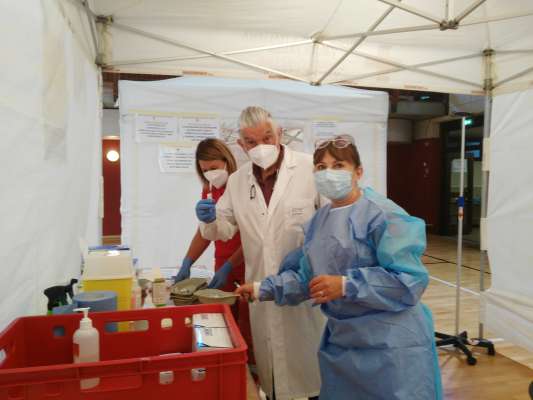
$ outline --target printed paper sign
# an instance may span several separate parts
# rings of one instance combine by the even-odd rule
[[[316,140],[323,139],[328,139],[333,137],[338,134],[338,130],[337,121],[325,120],[321,121],[312,121],[312,131]]]
[[[166,173],[175,173],[194,172],[195,168],[195,148],[190,146],[184,146],[176,144],[159,144],[159,163],[161,172]]]
[[[180,131],[182,140],[194,141],[197,142],[209,138],[219,138],[220,127],[219,120],[215,118],[180,118]]]
[[[135,119],[135,124],[136,142],[174,142],[178,140],[178,125],[176,117],[168,116],[142,115],[136,114]]]

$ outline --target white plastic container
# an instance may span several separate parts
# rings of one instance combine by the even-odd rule
[[[74,310],[83,312],[84,316],[80,322],[80,327],[74,332],[73,339],[73,357],[74,363],[95,362],[100,361],[99,333],[97,329],[92,326],[92,321],[88,316],[89,308],[79,308]],[[83,379],[80,381],[81,389],[90,389],[95,387],[99,384],[100,380],[99,378],[91,378],[89,379]]]

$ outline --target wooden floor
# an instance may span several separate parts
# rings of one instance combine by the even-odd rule
[[[528,387],[533,378],[533,354],[508,342],[495,340],[497,356],[488,356],[484,349],[474,350],[478,363],[474,366],[467,365],[464,356],[453,349],[439,349],[439,355],[445,399],[450,400],[476,399],[497,400],[529,400]],[[429,236],[428,247],[423,260],[432,277],[429,286],[422,300],[433,310],[436,331],[447,333],[455,333],[455,288],[443,282],[455,283],[456,275],[456,242],[437,236]],[[461,272],[461,284],[468,291],[461,291],[461,303],[460,330],[466,330],[470,337],[478,337],[479,311],[479,279],[480,254],[477,248],[465,246]],[[490,267],[487,267],[485,285],[490,288]],[[488,338],[499,339],[489,331],[484,336]]]

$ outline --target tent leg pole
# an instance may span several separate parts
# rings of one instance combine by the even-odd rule
[[[491,70],[492,66],[491,56],[495,53],[490,49],[484,50],[485,66],[485,84],[484,82],[485,96],[484,127],[484,139],[488,139],[490,135],[490,127],[492,108],[492,91],[493,87]],[[485,261],[488,260],[483,230],[481,230],[480,257],[480,301],[483,301],[483,293],[485,289]],[[481,214],[483,222],[487,215],[488,194],[489,174],[489,166],[483,167],[482,176]],[[479,347],[486,348],[489,355],[495,356],[495,348],[493,342],[484,338],[484,330],[483,321],[479,322],[479,334],[478,338],[469,340],[471,345]],[[483,156],[485,158],[488,150],[484,147]]]
[[[492,50],[487,50],[484,52],[485,64],[485,90],[484,123],[483,136],[484,140],[490,138],[492,105],[492,73],[491,69],[492,65]],[[481,219],[485,222],[487,215],[488,195],[489,173],[488,168],[483,168],[482,175],[481,209]],[[485,242],[485,238],[481,238],[480,261],[480,294],[483,294],[485,287],[485,266],[488,259]],[[480,321],[478,335],[481,340],[484,336],[484,325],[482,321]],[[483,156],[485,157],[487,149],[484,149]],[[480,232],[481,236],[485,234],[484,232]]]

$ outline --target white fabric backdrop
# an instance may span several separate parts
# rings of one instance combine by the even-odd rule
[[[248,105],[259,105],[267,108],[282,127],[302,127],[305,142],[296,144],[294,148],[305,151],[311,151],[313,147],[312,121],[325,119],[336,120],[339,132],[352,134],[357,142],[365,169],[365,182],[382,193],[386,193],[386,124],[388,112],[388,98],[386,93],[327,86],[315,87],[298,82],[271,80],[246,81],[217,78],[179,78],[170,80],[151,82],[121,81],[119,87],[121,116],[122,218],[122,242],[131,246],[142,267],[149,268],[155,266],[174,267],[180,263],[198,225],[193,208],[200,197],[201,186],[195,173],[170,174],[161,172],[158,166],[158,143],[136,143],[135,138],[135,112],[151,113],[187,113],[216,114],[222,123],[236,128],[240,111]],[[212,267],[212,250],[196,263]]]
[[[483,296],[484,311],[482,317],[490,330],[516,344],[521,345],[533,351],[533,256],[531,251],[533,234],[533,171],[531,158],[533,147],[533,113],[533,89],[523,92],[508,94],[495,97],[493,105],[491,143],[491,156],[487,232],[487,240],[492,276],[492,286]]]
[[[0,148],[1,159],[0,176],[1,187],[0,194],[1,223],[0,228],[0,330],[13,319],[22,315],[46,312],[46,300],[43,291],[46,287],[67,282],[79,274],[80,261],[79,238],[83,237],[89,242],[97,242],[100,236],[97,212],[100,142],[98,75],[84,31],[84,24],[75,7],[65,3],[32,0],[20,2],[0,1],[0,35],[2,39],[2,72],[0,76],[0,118],[2,122]]]

